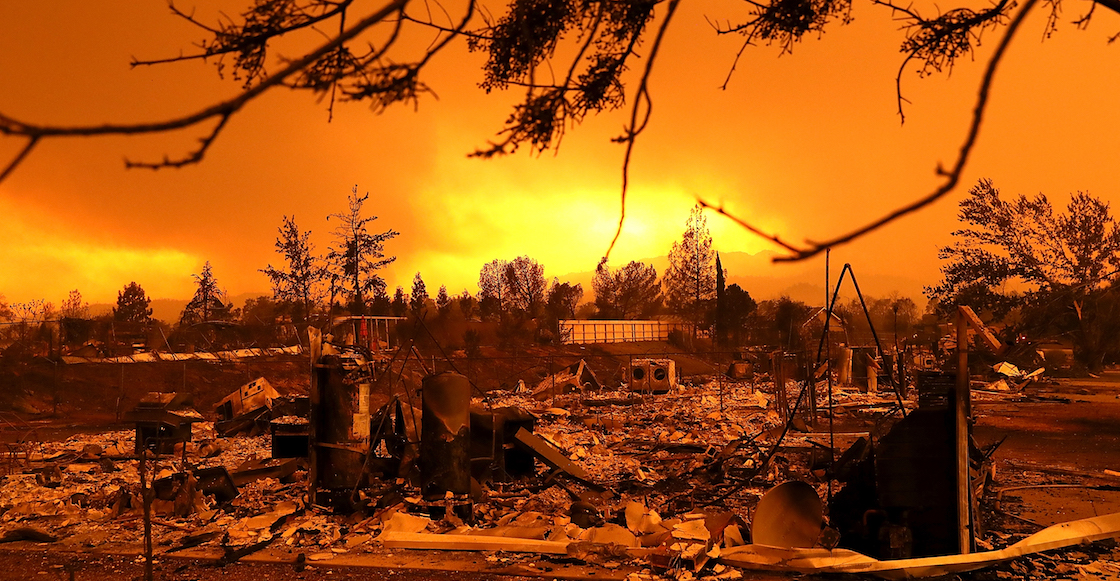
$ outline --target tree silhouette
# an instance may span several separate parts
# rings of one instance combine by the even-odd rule
[[[120,322],[126,322],[146,324],[151,321],[152,311],[150,304],[151,300],[139,284],[134,281],[124,287],[118,294],[116,306],[113,310],[113,320]]]
[[[409,303],[410,308],[413,313],[419,315],[423,315],[426,309],[426,302],[429,298],[425,284],[419,272],[417,272],[414,278]]]
[[[662,299],[656,269],[651,265],[635,261],[631,261],[619,270],[611,271],[606,263],[601,264],[597,269],[592,282],[598,316],[603,318],[614,319],[648,318],[657,313],[661,309]]]
[[[400,234],[392,229],[373,235],[369,231],[369,224],[376,220],[376,216],[362,217],[362,206],[369,197],[368,193],[358,196],[356,184],[348,198],[348,212],[333,214],[327,218],[335,218],[340,222],[333,232],[335,241],[326,257],[333,276],[349,285],[351,293],[351,310],[356,314],[364,314],[367,309],[365,297],[385,288],[386,282],[375,272],[394,261],[395,257],[386,257],[384,253],[384,243]]]
[[[261,270],[272,282],[274,300],[287,302],[294,306],[293,321],[298,324],[304,323],[322,294],[319,286],[326,275],[326,269],[319,257],[314,254],[314,246],[309,240],[312,231],[300,232],[294,217],[285,216],[275,243],[277,251],[287,263],[286,269],[278,269],[269,264],[266,268]]]
[[[450,314],[452,307],[452,300],[447,291],[446,285],[441,285],[437,293],[435,301],[438,313],[441,318],[445,318]]]
[[[663,283],[664,291],[670,310],[693,321],[698,325],[702,324],[710,302],[715,299],[716,283],[716,273],[714,265],[715,254],[712,248],[712,239],[706,224],[706,219],[700,206],[694,206],[686,223],[686,228],[681,240],[674,242],[668,256],[669,264],[664,276]]]
[[[988,313],[997,320],[1006,320],[1010,314],[1017,313],[1023,331],[1068,337],[1074,341],[1076,357],[1092,370],[1099,370],[1107,354],[1120,352],[1120,297],[1114,281],[1120,269],[1120,226],[1112,216],[1108,204],[1082,191],[1072,195],[1065,213],[1056,213],[1047,197],[1041,193],[1032,198],[1021,195],[1006,202],[991,181],[983,178],[960,204],[960,220],[970,226],[954,232],[955,242],[938,253],[944,261],[941,283],[925,289],[927,295],[947,309],[960,303]]]
[[[506,312],[509,293],[508,281],[505,275],[508,262],[500,259],[496,259],[488,263],[484,264],[480,272],[478,297],[480,313],[483,318],[492,318],[503,319]]]
[[[89,307],[88,303],[83,302],[81,294],[78,289],[70,291],[67,299],[60,305],[60,316],[64,318],[83,319],[88,318],[89,311]]]
[[[211,264],[207,260],[200,274],[192,274],[197,286],[195,293],[182,312],[180,319],[180,325],[189,325],[202,322],[206,322],[227,317],[230,311],[230,305],[225,300],[225,293],[219,289],[217,281],[213,275]]]
[[[527,256],[520,256],[506,263],[503,273],[508,294],[508,306],[511,311],[531,318],[539,315],[544,305],[545,295],[549,285],[543,275],[543,266],[533,259]]]
[[[470,320],[476,311],[477,301],[470,293],[470,292],[464,289],[463,293],[457,298],[460,311],[463,315],[465,319]]]
[[[391,304],[391,310],[393,315],[399,317],[405,316],[408,310],[408,300],[402,287],[398,286],[395,291]]]
[[[566,282],[562,283],[555,279],[549,291],[545,310],[550,330],[559,335],[559,321],[563,319],[574,318],[576,309],[584,293],[582,285]]]
[[[611,248],[622,230],[629,179],[629,164],[636,140],[649,125],[653,102],[650,80],[665,38],[673,24],[681,0],[627,2],[510,0],[504,13],[479,10],[478,0],[468,0],[451,11],[431,11],[428,4],[413,6],[405,0],[389,0],[373,6],[348,0],[252,0],[250,7],[235,18],[223,13],[217,23],[203,22],[171,3],[172,14],[198,27],[204,37],[195,52],[169,58],[133,61],[133,67],[194,60],[216,64],[219,73],[242,83],[240,93],[192,112],[162,121],[65,126],[18,120],[0,112],[0,132],[23,142],[0,175],[0,183],[44,140],[64,137],[151,134],[191,128],[204,132],[197,150],[155,162],[126,162],[129,167],[179,167],[201,161],[233,116],[267,92],[278,87],[308,91],[327,99],[331,112],[337,99],[366,102],[377,112],[397,103],[415,104],[430,88],[422,78],[433,58],[461,37],[470,49],[486,53],[483,88],[489,91],[513,88],[524,93],[497,138],[475,152],[481,157],[506,154],[525,144],[536,151],[558,147],[567,128],[596,113],[628,106],[629,121],[614,141],[624,145],[620,220]],[[902,77],[908,68],[922,76],[951,69],[960,57],[970,58],[986,32],[1003,31],[979,84],[973,116],[955,161],[936,170],[942,182],[931,192],[847,233],[798,247],[732,216],[745,227],[788,250],[787,259],[802,259],[853,239],[939,199],[955,188],[975,143],[996,69],[1023,20],[1037,8],[1039,0],[999,0],[977,10],[964,4],[937,9],[932,15],[890,0],[868,0],[900,23],[902,62],[895,80],[899,113],[903,113]],[[852,0],[761,0],[748,3],[745,15],[731,19],[714,14],[715,33],[743,38],[735,63],[751,45],[776,45],[786,54],[805,36],[813,38],[851,21]],[[1074,22],[1086,27],[1098,6],[1120,14],[1120,0],[1093,0],[1088,11]],[[1049,13],[1049,34],[1057,25],[1062,4],[1053,0],[1042,4]],[[276,59],[276,46],[306,47],[303,53]],[[426,49],[414,50],[419,37],[428,42]],[[627,71],[640,71],[631,79]]]
[[[757,310],[757,304],[750,294],[737,284],[732,284],[725,289],[723,298],[724,303],[722,328],[727,334],[732,345],[737,346],[742,345],[746,339],[745,334]]]

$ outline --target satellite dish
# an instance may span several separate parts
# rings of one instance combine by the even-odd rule
[[[789,481],[772,488],[764,494],[755,510],[751,530],[753,543],[761,545],[789,548],[810,548],[816,545],[823,523],[823,511],[821,502],[814,488],[807,483],[800,481]]]

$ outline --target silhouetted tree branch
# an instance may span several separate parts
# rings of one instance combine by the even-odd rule
[[[127,166],[153,168],[176,167],[199,162],[230,117],[269,89],[283,84],[294,75],[300,74],[307,78],[302,85],[313,89],[318,87],[311,79],[317,63],[369,29],[402,13],[408,0],[393,0],[298,59],[292,60],[276,72],[266,76],[247,55],[240,57],[237,65],[248,78],[246,88],[236,96],[187,115],[159,122],[65,126],[46,125],[20,121],[0,113],[0,134],[29,138],[28,144],[5,170],[0,179],[7,177],[41,139],[61,137],[146,134],[161,133],[194,126],[214,118],[219,119],[214,128],[201,142],[199,149],[181,159],[154,163],[126,162]],[[416,84],[415,72],[448,43],[449,37],[429,51],[420,62],[406,65],[392,64],[384,66],[379,76],[370,71],[363,71],[351,96],[365,98],[376,96],[384,106],[391,101],[414,99],[421,87]],[[375,65],[383,50],[372,50],[369,56]],[[462,25],[468,21],[473,7],[472,1]],[[387,47],[398,37],[395,33],[387,42]],[[261,43],[272,37],[261,36]],[[248,84],[255,79],[257,84]]]
[[[0,112],[0,134],[27,141],[0,174],[2,183],[45,138],[152,134],[213,124],[194,150],[178,158],[165,157],[159,162],[126,162],[127,167],[151,168],[180,167],[200,162],[233,116],[249,103],[273,87],[284,86],[330,96],[328,110],[331,117],[337,100],[368,101],[377,113],[398,102],[417,103],[421,94],[432,91],[419,77],[426,66],[455,39],[463,36],[469,50],[486,52],[481,88],[489,91],[520,87],[526,92],[493,140],[470,155],[485,158],[515,152],[523,143],[539,154],[548,149],[557,150],[569,125],[579,124],[587,115],[629,106],[629,122],[613,141],[624,145],[619,223],[606,255],[614,248],[624,224],[633,150],[652,115],[650,80],[666,34],[681,0],[507,0],[506,12],[496,17],[467,0],[457,20],[436,1],[437,16],[428,0],[422,4],[423,15],[409,14],[409,0],[394,0],[369,8],[356,0],[249,0],[250,7],[236,18],[221,16],[213,26],[170,3],[170,12],[207,34],[195,53],[154,60],[133,59],[132,67],[200,60],[214,63],[219,72],[243,83],[239,95],[186,115],[155,122],[63,126],[20,121]],[[859,228],[829,240],[792,245],[718,209],[748,229],[778,244],[791,253],[779,260],[801,260],[854,239],[932,203],[955,188],[977,138],[995,72],[1011,39],[1038,0],[1027,0],[1012,18],[1018,0],[996,0],[986,9],[951,8],[931,17],[895,0],[870,0],[871,4],[886,8],[902,22],[904,58],[895,77],[899,116],[903,116],[902,75],[915,62],[919,77],[951,69],[957,58],[972,54],[984,32],[1005,27],[1000,43],[988,61],[966,137],[950,170],[937,169],[944,182],[933,192]],[[747,0],[747,18],[713,25],[718,34],[740,34],[745,38],[723,84],[725,88],[747,46],[758,44],[776,45],[786,54],[806,35],[822,35],[828,26],[851,22],[852,0]],[[319,34],[325,38],[298,59],[270,59],[269,44],[296,34]],[[416,59],[401,59],[394,50],[418,26],[437,35]],[[1090,10],[1073,23],[1084,29],[1098,5],[1120,14],[1120,0],[1092,0]],[[636,59],[645,61],[631,91],[622,77]],[[1046,0],[1050,10],[1047,35],[1055,28],[1061,0]],[[652,35],[653,41],[647,55],[638,54],[638,46]],[[663,14],[654,12],[664,2]]]
[[[936,173],[945,178],[941,185],[931,193],[899,208],[861,227],[839,236],[819,242],[806,240],[804,246],[796,247],[781,241],[776,236],[766,235],[759,229],[719,208],[718,212],[728,216],[752,232],[770,240],[790,251],[791,255],[774,257],[774,262],[803,260],[812,257],[826,249],[844,244],[875,230],[901,217],[925,207],[949,193],[956,187],[977,138],[987,105],[989,93],[996,70],[1017,30],[1038,0],[1027,0],[1017,15],[1011,21],[993,55],[989,60],[979,90],[967,136],[951,169],[947,172],[939,165]],[[706,207],[714,206],[699,198],[697,202]]]

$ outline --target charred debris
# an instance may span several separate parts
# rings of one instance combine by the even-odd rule
[[[336,344],[311,329],[308,394],[284,396],[260,377],[220,401],[208,422],[181,394],[153,393],[126,416],[136,430],[77,436],[60,443],[26,441],[9,446],[0,496],[0,541],[56,543],[78,550],[111,545],[156,559],[178,555],[206,556],[224,564],[244,558],[311,563],[393,565],[391,554],[417,550],[483,555],[483,570],[531,575],[643,579],[738,578],[752,568],[797,573],[867,573],[893,578],[945,575],[999,565],[1006,575],[1046,574],[1053,559],[1033,561],[1022,556],[1080,544],[1078,569],[1120,574],[1110,544],[1083,544],[1120,535],[1120,515],[1107,515],[1046,528],[1008,514],[998,503],[1005,489],[993,468],[1000,442],[977,443],[970,434],[972,397],[1011,397],[1043,376],[997,366],[987,382],[974,383],[954,371],[967,368],[967,347],[941,370],[907,369],[897,354],[877,347],[845,349],[835,370],[797,353],[746,354],[715,374],[683,376],[671,357],[629,358],[619,384],[607,385],[585,359],[553,371],[534,384],[485,393],[450,363],[420,359],[411,347],[388,352]],[[958,344],[968,346],[967,326],[990,338],[963,308],[958,325]]]

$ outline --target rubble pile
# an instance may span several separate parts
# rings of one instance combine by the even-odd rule
[[[310,453],[276,457],[276,431],[216,429],[213,422],[199,421],[166,453],[136,445],[137,430],[78,435],[61,442],[49,442],[0,483],[0,540],[33,540],[77,548],[110,545],[135,550],[144,543],[144,482],[150,484],[150,513],[156,553],[216,552],[228,562],[260,550],[302,562],[411,549],[481,551],[489,563],[547,569],[549,563],[581,563],[623,574],[630,580],[741,579],[742,571],[728,563],[748,563],[759,554],[747,552],[762,498],[779,484],[798,483],[801,500],[778,500],[780,521],[791,507],[804,512],[805,541],[782,550],[832,550],[841,536],[823,517],[821,499],[832,497],[837,458],[864,439],[880,438],[900,411],[918,408],[917,393],[904,400],[891,391],[876,392],[815,382],[817,417],[808,417],[801,403],[792,417],[777,401],[798,402],[808,397],[804,382],[787,382],[785,394],[776,394],[772,380],[738,381],[722,376],[675,382],[667,393],[602,388],[582,363],[564,372],[565,389],[541,388],[489,393],[469,400],[469,410],[451,410],[451,396],[432,404],[445,423],[462,411],[460,424],[446,428],[449,443],[466,433],[470,441],[470,493],[435,496],[418,482],[417,408],[392,397],[379,411],[369,406],[370,383],[344,375],[371,365],[335,368],[330,395],[346,408],[334,415],[352,422],[336,442],[314,443],[317,402],[300,416],[268,407],[271,426],[310,426]],[[1037,556],[998,566],[994,575],[1057,576],[1075,573],[1116,575],[1115,556],[1097,546],[1068,551],[1068,558]],[[1010,548],[1040,528],[1012,519],[986,522],[977,548],[992,551]],[[353,452],[355,438],[363,438],[357,479],[331,477],[329,494],[316,495],[315,472],[355,465],[343,455],[316,462],[314,447]],[[1064,482],[1044,475],[999,482],[1004,487]],[[996,492],[990,472],[983,505],[990,511]],[[487,431],[472,432],[476,417],[489,417]],[[528,471],[511,450],[529,456]],[[226,414],[221,422],[237,421],[241,416]],[[263,404],[243,412],[260,415]],[[994,512],[1004,513],[1013,496]]]

